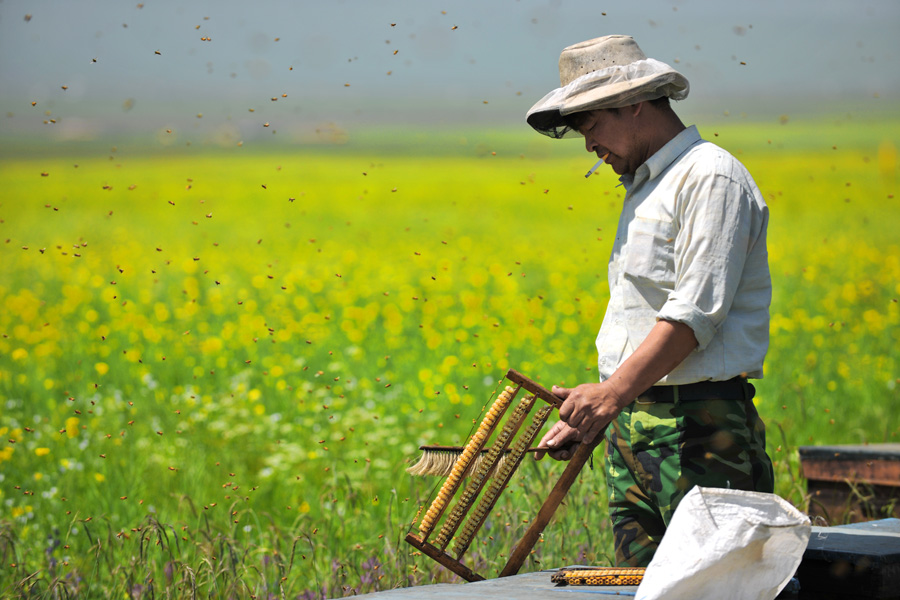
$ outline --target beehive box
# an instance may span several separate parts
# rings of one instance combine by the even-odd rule
[[[900,444],[872,444],[865,445],[807,446],[799,449],[802,470],[810,497],[809,513],[815,524],[822,518],[826,524],[833,525],[893,517],[900,518]]]

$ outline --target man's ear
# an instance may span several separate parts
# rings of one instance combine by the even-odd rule
[[[634,117],[638,117],[640,114],[645,103],[646,102],[641,102],[630,106],[633,118]]]

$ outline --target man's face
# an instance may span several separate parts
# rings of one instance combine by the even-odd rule
[[[633,110],[631,106],[618,109],[605,109],[589,111],[577,130],[584,136],[586,150],[600,157],[609,154],[605,161],[618,175],[633,174],[644,160],[638,153],[639,146]]]

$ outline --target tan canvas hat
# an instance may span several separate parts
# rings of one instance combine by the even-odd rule
[[[559,58],[560,87],[549,93],[532,107],[526,115],[527,122],[537,131],[554,138],[574,137],[579,134],[564,124],[563,116],[579,112],[597,109],[621,107],[666,96],[674,100],[684,99],[689,93],[689,83],[683,75],[666,64],[646,56],[631,36],[611,35],[575,44],[564,49]]]

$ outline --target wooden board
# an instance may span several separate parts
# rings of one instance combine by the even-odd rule
[[[843,482],[847,480],[875,485],[900,487],[900,444],[873,444],[867,445],[807,446],[798,448],[804,477],[809,480]]]
[[[819,518],[832,525],[892,517],[900,518],[900,444],[874,444],[866,445],[808,446],[799,448],[802,471],[807,481],[807,488],[811,497],[809,513],[814,519]]]

